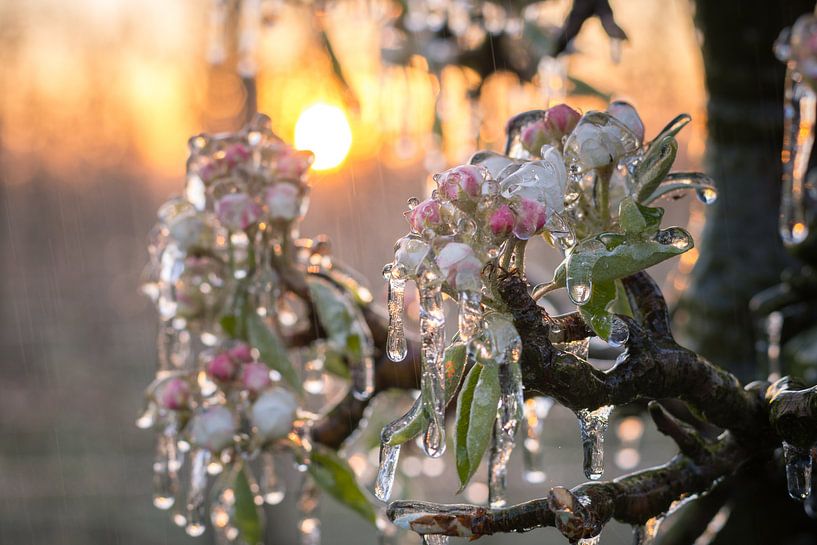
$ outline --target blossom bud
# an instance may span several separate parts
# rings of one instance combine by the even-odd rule
[[[250,149],[242,143],[236,143],[229,146],[225,149],[225,154],[224,161],[230,169],[241,163],[249,159],[251,155]]]
[[[170,379],[162,386],[158,396],[158,401],[161,407],[171,410],[181,410],[188,407],[190,392],[189,384],[182,378],[175,377]]]
[[[195,414],[192,420],[190,436],[193,444],[214,452],[218,452],[232,443],[236,428],[235,420],[230,410],[222,406],[213,406]]]
[[[236,370],[236,366],[227,353],[220,353],[211,359],[206,365],[206,370],[209,375],[218,381],[225,382],[232,380],[235,375]]]
[[[239,343],[233,347],[228,350],[228,354],[231,359],[236,362],[241,363],[245,363],[252,362],[253,358],[250,346],[245,343]]]
[[[429,199],[419,204],[409,211],[406,214],[412,230],[418,233],[422,233],[425,229],[437,227],[441,223],[440,206],[438,201]]]
[[[522,240],[526,240],[530,238],[535,234],[543,229],[547,219],[547,209],[545,205],[534,200],[522,198],[517,201],[516,206],[517,219],[513,229],[513,234],[518,238]]]
[[[217,202],[215,207],[216,215],[223,225],[232,230],[245,230],[258,221],[262,214],[262,207],[250,196],[243,193],[230,193],[220,198]]]
[[[275,388],[260,395],[253,405],[251,411],[251,420],[260,437],[266,440],[271,440],[286,436],[290,431],[294,420],[297,403],[293,394],[282,388]]]
[[[639,142],[643,142],[645,129],[642,120],[634,107],[630,104],[624,101],[614,101],[607,107],[607,112],[627,127],[635,135]]]
[[[565,104],[559,104],[549,108],[546,112],[546,118],[552,130],[559,134],[559,141],[564,136],[572,132],[582,115],[572,108]]]
[[[276,164],[276,174],[278,178],[289,180],[300,180],[309,168],[315,158],[312,152],[304,151],[298,151],[290,149],[278,158]]]
[[[461,165],[435,176],[435,180],[442,195],[449,200],[470,199],[475,199],[481,194],[481,190],[484,179],[480,168],[472,165]]]
[[[295,219],[300,215],[301,199],[299,188],[291,183],[282,182],[277,183],[266,189],[264,196],[271,220],[291,221]]]
[[[253,393],[259,393],[271,384],[269,369],[264,363],[254,362],[246,363],[242,366],[241,379],[242,383],[246,389]]]
[[[473,249],[466,244],[457,242],[449,242],[439,253],[436,259],[437,265],[451,287],[458,291],[478,291],[481,285],[480,278],[482,263],[476,256]]]
[[[516,219],[514,214],[510,207],[506,204],[502,204],[495,210],[491,212],[488,221],[492,233],[497,237],[504,237],[508,235],[512,232]]]

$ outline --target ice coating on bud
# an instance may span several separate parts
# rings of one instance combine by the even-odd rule
[[[301,201],[300,190],[294,185],[290,183],[279,183],[265,189],[264,198],[266,204],[270,219],[274,221],[291,221],[295,219],[300,215]]]
[[[237,429],[235,420],[230,410],[222,406],[214,406],[195,413],[191,423],[190,438],[194,445],[207,449],[213,452],[218,452],[233,442],[233,437]]]
[[[190,392],[190,386],[186,381],[177,377],[168,380],[162,387],[159,393],[157,400],[162,407],[171,410],[182,410],[188,407]]]
[[[476,256],[473,249],[466,243],[452,242],[445,245],[437,255],[436,262],[442,274],[453,288],[458,291],[477,291],[480,287],[480,274],[483,264]]]
[[[297,402],[293,394],[282,388],[274,388],[259,396],[251,408],[251,420],[259,436],[265,440],[272,440],[286,436],[290,432],[295,416]]]
[[[246,363],[242,366],[241,375],[241,381],[245,388],[252,393],[258,393],[267,388],[271,383],[269,368],[263,363],[255,362]]]
[[[781,60],[792,60],[798,73],[808,80],[809,84],[813,85],[817,77],[817,18],[812,14],[805,14],[799,18],[791,28],[790,39],[787,50],[788,54],[788,59]]]
[[[435,200],[429,199],[417,205],[413,209],[406,213],[410,226],[414,232],[421,233],[428,228],[435,228],[441,223],[440,204]]]
[[[262,208],[251,196],[244,193],[230,193],[220,198],[216,204],[216,214],[219,220],[224,226],[233,231],[240,230],[245,230],[249,227],[257,223],[263,212]]]
[[[440,192],[445,198],[453,201],[474,199],[480,195],[483,181],[484,179],[482,170],[479,167],[471,165],[460,165],[434,177]]]
[[[488,221],[491,231],[495,237],[505,237],[511,233],[516,223],[516,217],[510,206],[506,204],[501,204],[498,208],[491,213]]]
[[[518,238],[522,240],[526,240],[530,238],[535,234],[543,229],[547,221],[547,210],[544,204],[529,199],[521,198],[515,205],[516,214],[517,218],[513,228],[513,234]]]
[[[639,143],[636,137],[626,125],[611,115],[605,112],[588,112],[582,118],[565,143],[565,155],[571,164],[579,166],[581,171],[614,165],[621,159],[638,149]]]
[[[307,171],[314,160],[314,155],[308,151],[298,151],[290,149],[278,159],[276,166],[276,173],[281,179],[297,180],[301,179]]]
[[[642,120],[634,107],[626,101],[614,101],[607,108],[608,113],[623,123],[637,138],[639,142],[643,142],[645,130]]]
[[[245,343],[239,343],[228,350],[228,354],[231,359],[236,362],[241,363],[245,363],[252,362],[253,358],[250,346]]]
[[[564,208],[564,201],[567,184],[567,173],[562,155],[557,149],[546,145],[542,150],[542,159],[526,163],[501,181],[501,194],[508,199],[523,198],[539,202],[547,207],[549,215],[554,212],[561,212]]]
[[[208,374],[215,379],[222,382],[228,382],[234,378],[236,371],[236,366],[227,353],[220,353],[213,357],[206,365],[206,370]]]

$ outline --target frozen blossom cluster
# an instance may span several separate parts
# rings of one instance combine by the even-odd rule
[[[155,430],[154,504],[161,509],[172,509],[172,520],[193,536],[205,532],[207,515],[220,542],[255,544],[263,540],[263,505],[282,502],[285,492],[279,472],[288,463],[305,473],[300,493],[302,540],[314,545],[319,534],[315,485],[324,485],[334,494],[333,482],[350,473],[345,461],[309,442],[310,426],[350,389],[361,400],[372,394],[372,336],[359,306],[372,298],[352,273],[332,261],[327,239],[299,239],[297,227],[307,207],[308,186],[305,179],[313,154],[292,149],[269,130],[270,119],[259,115],[242,131],[220,135],[201,135],[191,138],[184,195],[162,204],[151,238],[143,291],[155,302],[160,317],[156,377],[145,392],[147,406],[136,424]],[[366,503],[358,489],[345,492]]]
[[[462,485],[466,485],[489,449],[489,502],[492,507],[503,506],[507,462],[523,421],[529,425],[526,436],[537,433],[537,416],[549,402],[533,399],[523,403],[520,369],[521,339],[495,286],[500,274],[524,274],[525,247],[530,238],[541,235],[565,257],[551,280],[532,289],[535,299],[562,287],[598,336],[615,346],[622,346],[629,333],[623,321],[610,311],[616,303],[620,279],[692,248],[692,238],[679,227],[660,228],[663,209],[651,206],[658,198],[692,188],[704,203],[714,202],[716,195],[710,179],[700,173],[670,172],[678,147],[674,136],[690,120],[688,115],[677,116],[651,142],[644,143],[645,128],[635,108],[626,102],[611,102],[606,111],[580,113],[565,104],[517,115],[508,122],[506,153],[478,152],[465,164],[434,175],[437,186],[428,200],[409,199],[409,233],[396,242],[394,260],[383,269],[389,284],[389,358],[399,362],[407,355],[402,311],[406,282],[415,281],[419,292],[422,375],[422,392],[411,411],[382,430],[381,466],[376,491],[381,500],[389,496],[401,444],[421,433],[427,455],[440,456],[445,446],[445,407],[456,397],[454,440],[457,468]],[[598,480],[602,473],[602,441],[611,407],[579,413],[587,477]],[[449,344],[445,337],[444,295],[458,303],[457,334]],[[586,359],[586,345],[562,347]]]

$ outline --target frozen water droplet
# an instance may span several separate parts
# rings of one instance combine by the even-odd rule
[[[717,199],[717,191],[711,188],[704,188],[696,190],[696,194],[699,200],[705,204],[709,205],[714,203]]]
[[[413,210],[416,206],[418,206],[420,202],[418,198],[414,197],[412,197],[408,199],[407,203],[409,210]]]
[[[588,302],[592,293],[592,276],[593,268],[596,262],[596,253],[592,251],[592,247],[581,246],[581,251],[578,246],[569,256],[566,263],[566,273],[565,278],[568,295],[573,303],[580,306]],[[604,248],[603,242],[597,240],[593,240],[586,243],[595,245],[601,248]]]
[[[375,482],[374,491],[375,496],[380,500],[384,502],[388,501],[391,493],[401,448],[400,445],[393,446],[387,445],[384,441],[380,448],[380,459],[378,471]]]
[[[806,208],[807,204],[805,178],[814,140],[815,109],[817,105],[817,97],[809,85],[801,83],[790,61],[786,75],[784,113],[784,136],[782,156],[782,191],[780,213],[780,232],[784,242],[789,245],[800,243],[808,237],[808,228],[806,220]]]
[[[480,292],[474,292],[464,291],[459,293],[459,324],[458,322],[460,337],[465,343],[480,331],[482,323],[481,296]]]
[[[575,304],[580,305],[587,303],[591,294],[591,283],[579,283],[573,282],[569,288],[569,295],[571,299]]]
[[[432,534],[426,534],[422,536],[424,545],[448,545],[449,541],[449,537],[444,535]]]
[[[688,232],[683,229],[675,227],[670,227],[670,228],[659,231],[654,238],[655,241],[661,244],[671,246],[678,250],[683,251],[689,249],[692,245],[692,239]]]
[[[407,345],[404,328],[403,320],[404,300],[406,279],[389,278],[388,305],[389,320],[387,339],[387,354],[390,360],[395,362],[399,362],[404,360],[407,354]]]
[[[165,432],[158,435],[156,439],[155,452],[153,467],[153,503],[158,509],[166,510],[172,507],[175,502],[175,498],[179,488],[177,453],[175,441],[175,433]]]
[[[786,471],[788,490],[790,496],[794,499],[801,501],[809,497],[811,490],[812,458],[811,453],[811,449],[802,449],[793,445],[783,442],[783,448],[786,466]]]
[[[614,347],[620,347],[624,345],[629,338],[629,329],[624,321],[615,315],[611,315],[611,323],[609,336],[607,340],[608,344]]]
[[[592,410],[582,409],[577,412],[584,456],[584,472],[586,477],[592,480],[599,480],[603,473],[604,436],[608,425],[609,417],[613,407],[608,405]]]
[[[285,494],[285,483],[279,478],[276,466],[276,457],[274,453],[269,451],[264,451],[261,456],[262,472],[262,477],[260,485],[262,495],[265,502],[270,505],[276,505],[283,501]]]
[[[158,412],[158,408],[155,402],[151,400],[147,402],[143,411],[136,420],[136,426],[141,429],[149,429],[155,424]]]

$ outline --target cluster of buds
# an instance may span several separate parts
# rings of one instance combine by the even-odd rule
[[[580,113],[565,105],[520,114],[508,121],[506,153],[477,152],[469,162],[433,176],[438,186],[427,201],[410,200],[406,215],[411,231],[396,243],[393,261],[383,269],[389,284],[389,325],[388,356],[398,362],[406,355],[402,316],[405,283],[412,279],[419,289],[422,372],[422,395],[410,412],[383,429],[378,497],[387,498],[400,444],[419,432],[418,420],[425,426],[424,445],[429,456],[439,456],[444,448],[445,412],[467,360],[475,364],[464,381],[457,402],[457,467],[463,487],[476,469],[491,437],[489,485],[491,507],[501,507],[504,502],[505,469],[522,416],[521,341],[499,293],[495,292],[495,270],[523,274],[526,241],[539,234],[562,251],[564,258],[552,281],[534,290],[535,299],[556,288],[564,288],[594,332],[613,346],[622,346],[630,334],[622,319],[608,311],[618,292],[616,281],[692,248],[691,236],[679,227],[659,228],[663,210],[648,206],[662,195],[693,188],[706,203],[716,198],[710,179],[699,173],[669,173],[678,147],[674,135],[691,119],[681,114],[645,146],[645,128],[634,106],[617,100],[604,111]],[[593,446],[584,467],[589,478],[601,477],[601,446],[609,407],[579,415],[583,433]],[[458,301],[458,334],[451,345],[446,345],[442,299],[443,292]],[[496,411],[470,405],[476,399],[496,401]],[[460,360],[450,356],[459,348]]]
[[[264,519],[258,505],[279,503],[285,495],[275,467],[290,455],[303,472],[313,463],[309,432],[312,421],[326,413],[351,388],[359,399],[372,394],[373,339],[360,307],[372,298],[353,273],[332,262],[327,239],[297,239],[297,227],[306,209],[308,188],[304,178],[312,160],[312,153],[293,150],[270,131],[270,119],[258,115],[247,127],[236,133],[191,138],[184,197],[175,197],[160,207],[158,224],[152,231],[144,292],[154,300],[160,316],[156,378],[146,391],[146,409],[136,424],[157,430],[153,501],[158,508],[173,509],[173,520],[193,536],[204,532],[210,476],[216,475],[209,510],[212,525],[219,538],[232,542],[257,543],[255,532]],[[257,522],[250,524],[235,512],[247,492]],[[325,359],[345,361],[352,375],[351,385],[337,368],[332,375]],[[304,477],[306,494],[314,495],[310,478]],[[345,471],[349,469],[332,461],[329,471]],[[189,465],[189,478],[182,479],[179,470]],[[261,467],[257,481],[250,467]],[[312,521],[314,507],[302,515]]]

